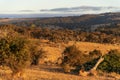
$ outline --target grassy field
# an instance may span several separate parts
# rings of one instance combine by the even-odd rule
[[[105,73],[103,74],[105,75],[99,76],[86,76],[88,77],[79,76],[78,74],[72,73],[64,73],[63,69],[59,66],[47,65],[41,65],[37,66],[32,66],[24,70],[25,75],[25,79],[20,79],[22,78],[15,79],[18,80],[117,80],[114,76],[118,75],[118,80],[120,79],[119,75],[112,73],[114,74],[109,74],[109,75]],[[104,44],[95,43],[85,42],[70,42],[67,44],[62,44],[62,43],[52,45],[52,47],[49,43],[49,45],[45,43],[41,44],[39,47],[39,48],[43,48],[44,52],[45,50],[45,55],[48,56],[44,59],[47,61],[55,62],[57,59],[58,58],[60,57],[62,52],[64,51],[65,47],[69,46],[74,44],[75,45],[83,52],[87,54],[89,52],[94,50],[95,49],[99,50],[104,54],[106,54],[109,50],[114,49],[120,50],[120,45]],[[9,79],[11,71],[8,69],[6,69],[0,68],[0,80],[11,80],[13,79]]]
[[[120,50],[120,45],[106,44],[95,43],[85,42],[79,42],[73,43],[75,42],[69,42],[68,45],[73,45],[74,44],[82,51],[87,53],[96,49],[97,50],[99,50],[103,53],[101,54],[106,54],[108,51],[113,50],[115,49]]]
[[[49,61],[54,62],[60,57],[63,56],[60,54],[64,51],[65,47],[69,46],[74,44],[75,45],[77,46],[79,50],[86,54],[87,54],[91,51],[96,50],[94,49],[99,50],[101,51],[103,55],[110,51],[110,50],[114,50],[115,49],[120,50],[120,45],[106,44],[95,43],[85,42],[74,42],[72,41],[67,44],[61,44],[63,43],[59,44],[61,43],[57,44],[52,44],[56,46],[45,45],[41,47],[43,48],[43,49],[46,53],[47,59],[46,57],[45,61]]]
[[[57,67],[53,66],[55,67],[49,66],[41,66],[39,67],[33,67],[32,70],[28,69],[27,68],[26,73],[29,73],[27,74],[28,80],[115,80],[115,78],[104,76],[94,76],[84,77],[77,75],[70,73],[72,74],[64,73],[60,67]]]
[[[119,79],[116,79],[116,73],[115,75],[111,74],[105,74],[101,76],[86,76],[88,77],[79,76],[78,74],[68,73],[64,73],[61,67],[55,66],[50,66],[43,65],[39,66],[33,66],[29,68],[24,70],[24,76],[23,74],[24,78],[25,79],[21,78],[17,78],[14,80],[119,80],[120,78],[119,76]],[[6,70],[6,73],[0,76],[0,80],[12,80],[14,79],[9,79],[10,75],[10,71],[8,70]]]

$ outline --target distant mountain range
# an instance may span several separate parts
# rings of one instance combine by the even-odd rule
[[[33,18],[42,17],[58,17],[73,16],[79,16],[85,14],[98,14],[102,13],[115,12],[120,12],[120,7],[110,7],[112,6],[108,7],[103,7],[89,6],[79,6],[81,7],[77,7],[63,8],[58,8],[48,9],[36,10],[38,11],[32,10],[21,10],[17,12],[19,14],[0,14],[0,18],[32,18],[35,17]]]
[[[92,13],[90,14],[94,13],[96,14],[97,13],[113,12],[120,12],[120,8],[118,7],[102,7],[88,6],[79,6],[81,7],[77,7],[65,8],[61,8],[47,9],[40,10],[43,12],[56,12],[61,13],[59,12],[64,13],[73,13],[76,14],[74,13],[78,14],[76,13],[85,14]]]

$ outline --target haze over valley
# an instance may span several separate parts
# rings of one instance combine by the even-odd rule
[[[41,18],[46,17],[58,17],[73,16],[78,16],[86,14],[98,14],[103,13],[116,12],[120,12],[120,7],[116,7],[108,6],[110,7],[98,6],[81,6],[79,7],[69,7],[59,8],[47,9],[33,10],[22,10],[14,12],[11,12],[13,11],[7,13],[3,11],[4,12],[0,13],[0,18],[36,18],[38,17],[40,18],[43,17]]]

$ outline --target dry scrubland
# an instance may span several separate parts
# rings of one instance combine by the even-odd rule
[[[17,34],[19,33],[12,30],[11,31],[7,29],[2,29],[4,30],[0,30],[0,38],[1,38],[3,42],[1,50],[4,49],[3,52],[1,52],[2,55],[6,54],[5,56],[3,56],[3,60],[5,61],[8,67],[9,64],[9,67],[14,69],[16,69],[12,67],[16,67],[17,61],[20,63],[20,65],[21,66],[24,64],[25,65],[24,57],[25,59],[26,57],[26,55],[21,51],[28,51],[27,54],[32,54],[32,58],[30,57],[32,60],[34,55],[36,58],[36,54],[34,53],[40,53],[38,52],[42,49],[44,52],[44,56],[40,57],[39,64],[40,65],[33,66],[31,63],[30,67],[24,69],[23,67],[23,73],[20,73],[16,74],[18,77],[14,79],[11,78],[11,75],[12,71],[7,67],[6,67],[0,66],[0,80],[111,80],[120,79],[119,75],[114,73],[109,73],[109,74],[101,72],[100,72],[101,74],[97,76],[90,76],[84,77],[79,75],[75,73],[69,72],[71,73],[64,73],[64,72],[61,66],[56,66],[57,61],[58,63],[58,58],[61,58],[62,56],[62,54],[66,47],[68,47],[72,45],[75,45],[82,53],[87,54],[92,51],[96,49],[96,50],[100,50],[103,55],[107,53],[111,50],[115,50],[116,49],[120,51],[120,45],[114,44],[102,44],[98,43],[84,42],[77,42],[71,41],[67,43],[53,42],[52,42],[48,40],[43,40],[32,38],[27,35],[23,34],[25,35]],[[20,38],[15,38],[14,40],[13,34],[16,37],[20,36],[24,38],[27,38],[29,43],[28,42],[26,46],[23,45],[23,47],[21,44],[21,40],[18,39]],[[8,57],[6,61],[6,56],[7,55],[9,57],[9,56],[7,53],[6,49],[6,47],[8,51],[9,49],[8,53],[13,54],[16,57],[11,56],[9,59]],[[18,57],[17,52],[18,51],[20,51],[16,48],[22,48]],[[1,59],[1,64],[3,63],[4,64],[4,61],[2,62],[2,60]],[[8,63],[12,62],[12,66]],[[19,60],[14,60],[17,56],[17,59]],[[17,66],[17,68],[21,68],[22,67]],[[22,58],[22,59],[19,57],[20,55]],[[10,61],[12,58],[13,60],[13,61]],[[22,65],[21,64],[20,60],[21,62],[22,60]],[[21,45],[22,47],[18,47]],[[32,62],[30,59],[29,62],[30,60],[32,64]],[[31,47],[30,49],[28,48]],[[13,53],[12,51],[13,48]],[[27,64],[27,59],[26,62]],[[24,43],[23,41],[22,43]],[[12,46],[11,44],[12,42]],[[32,51],[33,49],[33,53]],[[2,57],[1,55],[0,57]],[[44,66],[43,64],[44,62]],[[10,46],[12,47],[9,47]],[[14,49],[15,48],[17,49]]]
[[[90,76],[84,77],[71,73],[64,73],[63,69],[60,67],[44,65],[40,65],[38,66],[32,66],[29,68],[24,70],[24,74],[23,75],[25,78],[25,80],[115,80],[117,79],[113,76],[117,76],[119,80],[120,79],[119,75],[118,75],[114,73],[109,74],[105,73],[103,74],[105,75],[99,76]],[[62,52],[64,51],[65,47],[75,44],[73,45],[76,45],[79,49],[80,50],[86,54],[89,52],[94,50],[95,49],[99,50],[103,53],[101,54],[106,54],[109,50],[114,49],[120,50],[120,45],[104,44],[95,43],[85,42],[74,42],[72,41],[67,44],[60,43],[56,44],[52,43],[51,44],[45,43],[40,44],[38,47],[38,48],[42,48],[45,52],[46,58],[45,57],[43,63],[49,61],[54,63],[61,55]],[[0,80],[11,80],[13,79],[9,79],[11,71],[9,69],[5,69],[1,68],[0,73],[0,78],[1,76]],[[15,80],[22,80],[22,78],[18,78]],[[34,40],[33,42],[35,42]]]

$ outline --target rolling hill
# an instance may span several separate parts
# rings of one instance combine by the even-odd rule
[[[74,30],[78,29],[86,31],[89,31],[94,30],[98,27],[108,26],[112,26],[115,25],[120,24],[120,13],[104,13],[100,14],[89,14],[78,16],[74,16],[62,17],[58,17],[42,18],[33,18],[21,19],[23,18],[15,19],[14,18],[11,20],[6,19],[9,20],[5,23],[9,23],[14,24],[20,26],[31,26],[33,24],[38,27],[42,27],[55,28],[74,29]],[[0,21],[1,23],[3,22],[1,21]]]

